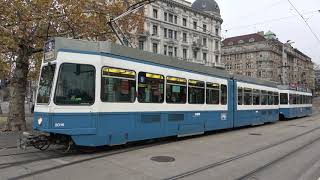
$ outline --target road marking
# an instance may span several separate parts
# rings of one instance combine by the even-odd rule
[[[52,159],[52,160],[61,164],[68,164],[69,162],[61,159],[56,158]]]

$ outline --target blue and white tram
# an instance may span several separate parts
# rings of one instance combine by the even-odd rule
[[[279,114],[280,118],[285,119],[283,118],[288,119],[308,116],[312,114],[312,94],[311,92],[303,91],[293,90],[289,88],[281,87],[279,87],[280,97],[280,110]]]
[[[265,83],[263,85],[237,81],[235,90],[237,95],[237,102],[235,105],[236,109],[234,112],[235,120],[234,118],[234,123],[236,127],[241,126],[259,124],[263,124],[269,122],[276,122],[279,118],[279,95],[278,91],[277,86],[272,83],[263,82]]]
[[[134,141],[171,136],[185,136],[204,133],[208,131],[274,122],[279,119],[279,92],[275,84],[245,77],[233,76],[221,70],[179,60],[166,56],[158,55],[106,42],[92,42],[57,38],[46,43],[45,57],[42,67],[37,95],[33,125],[34,130],[50,134],[50,139],[69,139],[75,144],[81,146],[95,146],[123,144]]]

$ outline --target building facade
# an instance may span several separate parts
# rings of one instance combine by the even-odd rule
[[[270,31],[266,33],[262,32],[240,36],[228,38],[222,41],[222,54],[221,61],[225,64],[226,70],[232,73],[248,76],[265,80],[277,82],[284,85],[289,85],[292,87],[303,87],[315,90],[315,77],[313,67],[313,63],[309,57],[297,49],[292,47],[290,42],[283,43],[278,40],[275,34]]]
[[[222,21],[218,4],[213,0],[196,0],[192,5],[190,2],[183,0],[158,0],[156,2],[146,6],[144,10],[145,15],[144,32],[140,35],[136,41],[137,47],[142,50],[165,55],[175,57],[182,60],[203,64],[207,66],[216,67],[222,66],[220,61],[221,57],[221,27]]]

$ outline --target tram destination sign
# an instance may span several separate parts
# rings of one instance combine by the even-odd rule
[[[51,40],[50,40],[46,42],[45,41],[44,52],[44,62],[48,62],[54,60],[55,58],[55,40],[53,39]]]

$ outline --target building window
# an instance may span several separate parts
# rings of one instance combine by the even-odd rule
[[[215,50],[219,50],[219,41],[217,39],[215,42]]]
[[[183,33],[183,42],[187,42],[187,33]]]
[[[206,32],[207,30],[207,25],[205,24],[203,24],[203,32]]]
[[[144,50],[144,41],[139,41],[139,48],[140,50]]]
[[[203,38],[203,46],[207,47],[207,38]]]
[[[136,85],[136,74],[134,71],[130,70],[107,67],[102,68],[101,90],[101,98],[102,102],[125,102],[132,103],[135,101]]]
[[[164,37],[167,38],[167,28],[164,28]]]
[[[169,22],[173,23],[173,15],[171,14],[169,14]]]
[[[164,55],[167,55],[167,45],[164,45]]]
[[[164,16],[164,21],[168,21],[168,15],[165,11]]]
[[[219,36],[219,29],[217,28],[216,27],[215,32],[216,36]]]
[[[174,16],[174,23],[177,24],[177,16]]]
[[[153,26],[153,34],[151,35],[158,35],[158,26],[154,25]]]
[[[168,55],[172,57],[173,55],[173,47],[172,46],[168,46]]]
[[[174,31],[174,39],[177,40],[177,31]]]
[[[157,43],[153,43],[153,53],[158,53],[158,44]]]
[[[215,57],[215,61],[218,62],[219,62],[219,56],[217,54]]]
[[[195,20],[193,23],[193,29],[197,30],[197,22]]]
[[[158,17],[158,10],[154,9],[153,10],[153,17],[157,19]]]
[[[207,59],[207,53],[204,52],[203,55],[203,59],[206,63]]]
[[[187,49],[183,49],[183,59],[187,59]]]
[[[197,56],[198,52],[197,50],[193,50],[193,57],[196,61],[197,60]]]
[[[141,103],[163,103],[164,101],[164,76],[162,75],[150,73],[143,72],[139,72],[138,79],[138,101]]]
[[[186,28],[187,24],[187,19],[185,18],[183,18],[183,26],[185,26]]]
[[[171,39],[173,39],[173,30],[169,29],[168,32],[168,37]]]
[[[178,51],[177,47],[174,47],[174,56],[177,57],[177,51]]]

